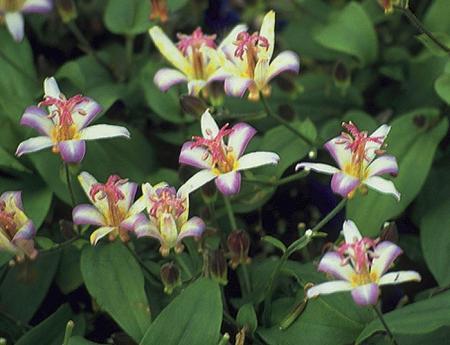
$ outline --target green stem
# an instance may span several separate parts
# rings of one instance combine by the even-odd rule
[[[246,182],[262,184],[270,186],[281,186],[296,181],[305,177],[309,175],[310,171],[306,170],[303,170],[295,174],[280,179],[276,181],[267,180],[255,177],[245,177]]]
[[[228,333],[225,333],[221,339],[220,340],[218,344],[219,345],[227,345],[229,342],[230,337]]]
[[[450,47],[448,47],[438,39],[437,38],[433,33],[424,27],[424,26],[411,10],[408,8],[404,8],[400,6],[394,6],[395,9],[399,11],[406,16],[411,23],[422,33],[429,37],[435,44],[445,52],[450,55]]]
[[[79,235],[77,235],[73,237],[64,242],[60,243],[53,247],[43,251],[41,251],[39,255],[42,256],[64,248],[70,245],[81,238],[81,236]]]
[[[63,344],[64,345],[69,345],[69,342],[72,335],[73,327],[74,329],[75,323],[71,320],[70,319],[67,323],[64,337]]]
[[[151,284],[156,287],[161,287],[161,286],[157,280],[155,280],[153,272],[150,270],[136,253],[130,246],[129,243],[123,243],[127,249],[135,259],[138,263],[144,270],[147,274],[147,281]]]
[[[375,311],[379,319],[386,331],[391,340],[392,344],[397,345],[398,345],[397,341],[396,341],[394,336],[387,324],[384,318],[382,313],[376,306],[372,306],[374,311]]]
[[[231,228],[231,232],[232,231],[237,229],[237,225],[235,217],[231,204],[230,200],[227,196],[223,195],[223,198],[225,206],[229,220]]]
[[[260,97],[263,105],[268,115],[283,125],[301,139],[311,146],[315,145],[314,144],[311,140],[306,137],[298,130],[287,121],[277,114],[272,111],[269,106],[267,101],[262,93],[260,93]]]
[[[316,226],[311,229],[311,235],[307,236],[306,234],[295,241],[291,244],[283,254],[274,270],[271,275],[268,286],[266,290],[266,294],[264,304],[263,320],[266,325],[269,325],[270,320],[271,308],[271,301],[275,286],[275,280],[276,282],[280,273],[281,269],[290,256],[297,250],[306,246],[314,235],[343,209],[348,199],[342,199],[335,208],[322,219]]]
[[[175,260],[185,273],[188,277],[188,281],[189,280],[194,276],[189,267],[186,263],[184,259],[181,254],[175,254],[174,256]]]
[[[126,58],[129,74],[131,74],[131,70],[133,62],[134,42],[134,35],[127,35],[125,39],[125,44]]]
[[[70,172],[68,163],[63,162],[64,166],[66,181],[69,193],[71,200],[71,205],[73,208],[76,204],[75,196],[73,191],[73,187],[72,185]]]

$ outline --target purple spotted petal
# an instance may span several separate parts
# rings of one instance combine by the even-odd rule
[[[374,283],[364,285],[354,288],[351,292],[352,296],[356,304],[363,306],[372,305],[376,305],[379,295],[379,289],[378,285]]]
[[[72,113],[72,116],[78,130],[80,130],[88,126],[96,117],[100,113],[102,109],[100,105],[97,102],[90,98],[86,97],[86,101],[79,104],[75,107]]]
[[[343,264],[343,260],[341,256],[336,252],[329,252],[324,255],[319,264],[318,269],[320,271],[333,275],[335,278],[345,280],[350,280],[352,275],[354,274],[354,271],[349,264]]]
[[[285,51],[281,53],[271,62],[268,70],[267,81],[269,81],[280,74],[284,72],[291,72],[297,74],[299,73],[300,63],[299,58],[297,54],[291,51]]]
[[[345,148],[347,146],[341,143],[341,138],[340,136],[330,140],[324,144],[324,147],[330,154],[336,162],[341,170],[343,170],[347,164],[351,164],[352,155],[350,150]]]
[[[50,0],[26,0],[22,8],[22,12],[27,13],[43,13],[50,12],[52,9],[52,1]]]
[[[31,106],[26,109],[20,121],[20,124],[29,127],[36,129],[39,133],[46,136],[50,136],[52,129],[54,126],[53,122],[47,117],[47,113],[41,109],[35,106]]]
[[[35,152],[53,146],[53,142],[52,141],[49,137],[45,136],[41,136],[37,137],[34,137],[26,140],[20,143],[17,149],[15,154],[20,157],[24,154]]]
[[[134,231],[137,226],[140,225],[145,224],[146,217],[143,213],[139,213],[131,216],[121,222],[120,227],[125,230],[130,232]]]
[[[212,164],[211,156],[208,154],[207,150],[201,147],[191,147],[194,143],[191,141],[187,141],[189,142],[184,143],[181,149],[179,160],[179,163],[189,165],[197,168],[204,169],[209,169]]]
[[[338,172],[333,175],[331,183],[331,187],[333,191],[334,192],[340,195],[345,198],[346,197],[347,197],[349,193],[356,189],[360,183],[359,179],[349,175],[342,172]]]
[[[23,224],[21,228],[19,229],[18,230],[14,237],[13,236],[12,242],[15,243],[19,240],[29,240],[35,237],[36,231],[35,227],[32,221],[30,220],[29,220]]]
[[[383,241],[376,246],[374,252],[374,258],[372,262],[371,269],[371,273],[375,273],[380,278],[389,268],[397,257],[402,254],[401,248],[393,243],[388,241]]]
[[[375,159],[368,167],[368,171],[369,177],[371,176],[387,174],[396,175],[398,174],[398,165],[395,157],[390,155],[385,155]]]
[[[201,218],[197,217],[193,217],[187,221],[182,227],[178,236],[177,242],[179,242],[183,239],[187,237],[200,237],[205,229],[205,224],[203,220]]]
[[[175,69],[167,68],[163,68],[158,70],[154,77],[153,81],[156,85],[161,91],[165,92],[172,86],[183,82],[187,82],[187,78],[184,74],[179,71]]]
[[[81,225],[96,225],[101,226],[106,225],[106,221],[102,214],[95,207],[91,205],[86,204],[82,204],[77,206],[73,209],[72,214],[74,224]]]
[[[352,289],[352,285],[349,282],[345,281],[337,280],[335,281],[331,281],[316,285],[307,290],[307,296],[308,298],[312,298],[316,297],[320,295],[326,295],[338,292],[346,291],[350,291]]]
[[[233,96],[236,97],[243,97],[246,90],[252,85],[253,81],[252,79],[237,77],[231,77],[226,79],[224,85],[224,89],[227,95]]]
[[[215,180],[216,185],[218,189],[222,194],[227,196],[232,195],[239,193],[241,184],[241,176],[240,172],[232,171],[225,174],[219,175]]]
[[[86,146],[85,141],[81,140],[69,140],[65,141],[59,142],[58,146],[60,151],[60,155],[64,162],[74,164],[78,163],[82,161],[85,155],[86,151]]]
[[[248,144],[253,137],[257,133],[256,129],[249,125],[245,123],[238,123],[232,127],[232,133],[229,135],[228,146],[233,149],[233,153],[236,159],[240,157],[245,150]]]
[[[129,182],[125,183],[119,187],[120,191],[124,194],[125,198],[124,199],[119,201],[119,207],[125,211],[126,212],[128,212],[134,201],[138,186],[136,183],[132,182]]]

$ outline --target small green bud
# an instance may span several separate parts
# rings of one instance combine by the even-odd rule
[[[77,9],[73,1],[74,0],[55,0],[55,4],[59,15],[64,23],[67,23],[77,18]]]
[[[185,113],[199,118],[205,111],[208,107],[208,105],[200,98],[195,96],[187,95],[182,95],[180,98],[180,105],[182,109]]]
[[[228,281],[227,277],[228,273],[228,268],[224,253],[220,248],[216,250],[212,250],[208,252],[208,272],[210,277],[217,282],[222,285],[227,285]]]
[[[172,294],[173,290],[177,287],[182,285],[181,276],[179,268],[173,262],[169,262],[161,266],[160,272],[160,276],[164,286],[164,292],[169,295]]]

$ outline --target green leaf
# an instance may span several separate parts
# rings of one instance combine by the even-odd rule
[[[0,287],[0,303],[3,311],[26,324],[33,316],[41,304],[46,295],[55,274],[58,265],[60,254],[58,250],[50,253],[40,253],[36,260],[17,265],[10,269],[5,279]]]
[[[402,195],[399,203],[392,196],[383,194],[370,190],[367,196],[357,195],[347,203],[347,218],[355,221],[362,232],[368,236],[376,236],[384,222],[397,216],[413,201],[424,183],[430,169],[437,146],[447,132],[448,119],[438,117],[438,111],[434,109],[419,109],[396,119],[391,123],[392,129],[387,138],[387,151],[396,157],[399,165],[399,174],[393,181],[395,185]],[[416,160],[420,156],[420,161]]]
[[[180,9],[186,5],[188,1],[186,0],[167,0],[167,4],[170,11],[175,11]]]
[[[423,22],[425,27],[429,30],[435,32],[445,32],[450,34],[450,22],[448,19],[448,0],[434,0],[429,6]]]
[[[145,32],[149,28],[151,24],[149,20],[150,8],[150,1],[134,0],[125,1],[121,0],[109,0],[105,10],[104,19],[106,27],[113,33],[119,34],[134,35]]]
[[[83,284],[83,279],[81,274],[80,265],[80,261],[81,253],[79,249],[74,246],[67,246],[62,251],[62,255],[57,272],[55,278],[56,283],[60,289],[62,293],[67,294],[73,291]]]
[[[436,79],[434,86],[436,92],[443,101],[450,105],[450,73],[444,73]]]
[[[159,345],[162,343],[168,345],[216,344],[218,342],[222,320],[222,303],[220,291],[218,284],[205,278],[201,278],[189,286],[166,307],[158,316],[147,331],[140,345]]]
[[[435,278],[438,282],[440,286],[446,286],[450,284],[450,267],[448,263],[450,262],[450,236],[447,235],[450,233],[450,218],[448,215],[450,208],[450,200],[449,198],[444,202],[443,202],[436,208],[430,210],[421,222],[421,242],[423,250],[423,254],[429,268]]]
[[[388,313],[384,315],[385,320],[391,330],[395,334],[400,334],[419,335],[429,333],[438,329],[441,327],[450,325],[450,290],[429,299],[414,303]],[[356,340],[356,344],[360,344],[376,332],[383,332],[384,328],[379,319],[375,319],[363,330]]]
[[[261,238],[261,240],[272,245],[273,246],[279,249],[284,253],[286,250],[287,249],[285,245],[279,240],[278,239],[271,236],[265,236]]]
[[[0,147],[0,167],[2,168],[6,168],[6,170],[14,170],[22,172],[29,172],[29,170],[24,166],[12,155],[7,152],[4,148]]]
[[[334,15],[330,17],[329,23],[320,30],[315,36],[316,40],[325,47],[340,52],[351,55],[357,58],[362,66],[369,64],[375,61],[378,53],[378,43],[376,33],[369,17],[359,3],[351,2],[344,8]]]
[[[445,51],[437,44],[427,35],[426,34],[422,34],[415,37],[434,55],[439,56],[447,56],[448,52]],[[449,35],[445,33],[434,33],[433,35],[443,44],[447,47],[450,47],[450,35]]]
[[[68,345],[100,345],[100,344],[92,342],[83,338],[79,336],[75,336],[70,338],[69,343]]]
[[[114,320],[122,327],[124,331],[132,337],[135,341],[139,342],[150,324],[151,320],[149,307],[144,289],[144,278],[141,269],[133,257],[121,242],[108,243],[109,244],[92,247],[93,246],[85,246],[82,252],[81,261],[81,271],[88,291],[100,306],[111,315]]]
[[[243,328],[243,327],[247,327],[247,328],[251,333],[255,332],[256,328],[257,328],[258,324],[257,316],[254,308],[252,304],[246,304],[239,308],[237,315],[236,320],[239,326]]]

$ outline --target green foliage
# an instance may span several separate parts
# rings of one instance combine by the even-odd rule
[[[149,1],[132,0],[125,2],[121,0],[109,0],[105,10],[104,18],[105,24],[112,33],[118,34],[135,35],[145,32],[150,26],[148,19],[148,17],[150,10],[150,5]]]

